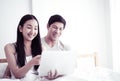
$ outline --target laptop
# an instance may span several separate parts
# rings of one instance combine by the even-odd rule
[[[39,69],[38,70],[40,76],[46,76],[50,70],[51,70],[54,74],[55,70],[57,70],[57,73],[61,75],[67,75],[73,73],[76,65],[76,59],[75,52],[71,51],[43,51],[41,56],[40,65]]]

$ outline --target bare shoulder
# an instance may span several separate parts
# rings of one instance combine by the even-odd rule
[[[15,52],[15,48],[13,43],[9,43],[4,46],[5,53],[8,52],[14,53]]]
[[[5,45],[4,48],[5,49],[9,49],[7,48],[11,49],[15,47],[14,46],[13,43],[9,43]]]

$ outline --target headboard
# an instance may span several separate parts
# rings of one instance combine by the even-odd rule
[[[77,54],[77,65],[79,69],[79,70],[86,71],[91,69],[92,68],[97,66],[98,64],[98,59],[97,54],[95,51],[94,53],[84,54]],[[7,59],[6,58],[2,58],[1,60],[0,58],[0,79],[2,77],[5,70],[5,67],[7,67]]]
[[[7,63],[7,59],[3,58],[1,60],[0,58],[0,63]]]
[[[98,56],[96,52],[92,52],[94,53],[81,54],[77,53],[77,68],[81,71],[88,71],[95,68],[95,67],[99,65],[98,60]]]
[[[77,57],[77,61],[79,61],[83,58],[93,58],[94,59],[94,63],[96,67],[98,64],[98,57],[96,52],[93,53],[87,54],[78,54]],[[1,60],[0,58],[0,63],[7,63],[7,59],[6,58],[2,58]]]

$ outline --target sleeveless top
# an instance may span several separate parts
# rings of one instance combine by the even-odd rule
[[[24,78],[21,78],[21,81],[34,81],[37,77],[36,72],[38,72],[34,70],[34,67],[32,67],[26,74]],[[26,63],[30,61],[32,58],[32,56],[26,56]],[[11,77],[12,79],[16,79],[12,72],[11,73]],[[16,55],[18,54],[14,54],[16,59],[17,62],[17,56]],[[16,45],[17,44],[13,43],[14,47],[16,47]]]
[[[58,50],[65,51],[70,50],[70,48],[66,45],[63,44],[60,40],[52,47],[51,47],[46,43],[45,38],[44,36],[42,39],[41,37],[41,42],[43,47],[45,47],[45,51],[46,50],[50,51],[48,50],[52,51],[56,51]]]
[[[33,66],[26,74],[24,78],[21,79],[21,81],[35,81],[37,79],[38,75],[34,74],[37,72],[33,69],[35,68]],[[32,58],[32,56],[27,56],[26,59],[26,63],[30,61]]]

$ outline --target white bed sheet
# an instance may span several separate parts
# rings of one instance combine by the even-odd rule
[[[77,68],[75,72],[73,74],[66,76],[65,77],[54,80],[52,81],[120,81],[120,73],[115,72],[109,69],[100,67],[98,67],[91,69],[90,71],[90,68],[88,72],[88,70],[86,71],[81,71],[81,70]]]
[[[38,79],[37,81],[120,81],[120,73],[115,72],[109,69],[100,67],[95,67],[97,68],[93,68],[90,70],[91,69],[87,70],[80,70],[80,68],[76,68],[75,72],[74,73],[60,78],[53,80],[44,80],[46,79],[42,80]],[[0,79],[0,81],[22,81],[19,79]],[[26,81],[28,79],[24,80]]]

